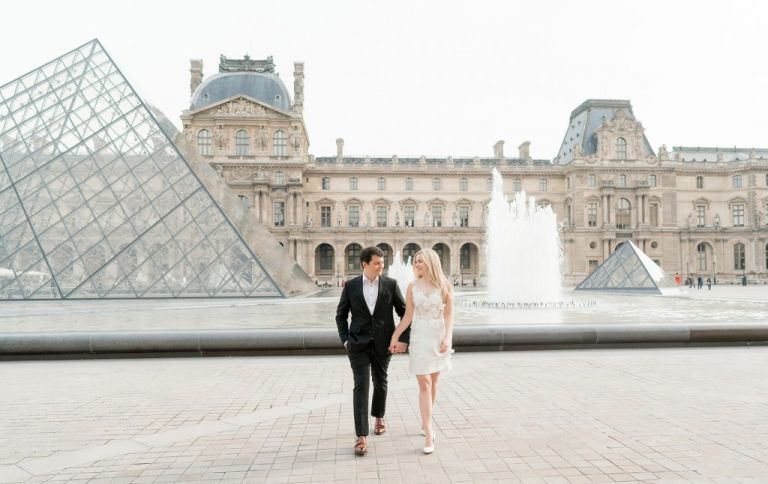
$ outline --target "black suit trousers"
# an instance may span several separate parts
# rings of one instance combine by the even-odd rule
[[[369,436],[368,404],[370,379],[372,379],[374,388],[370,414],[374,417],[384,417],[386,408],[387,386],[387,370],[392,354],[381,355],[376,352],[373,340],[362,351],[347,351],[354,377],[353,406],[356,436]]]

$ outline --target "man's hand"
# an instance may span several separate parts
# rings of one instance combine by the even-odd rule
[[[395,345],[395,353],[405,353],[409,344],[402,342],[397,342]]]

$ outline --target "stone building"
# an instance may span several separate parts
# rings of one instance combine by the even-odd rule
[[[768,149],[661,147],[655,153],[627,100],[587,100],[572,112],[563,142],[555,159],[533,159],[528,141],[519,145],[514,157],[506,157],[503,140],[494,144],[492,157],[365,157],[345,155],[343,139],[338,139],[336,156],[315,156],[308,154],[309,140],[303,118],[304,64],[294,63],[293,99],[275,70],[273,60],[231,59],[221,57],[218,73],[204,79],[202,61],[191,60],[191,107],[182,113],[183,132],[200,154],[227,182],[249,210],[254,223],[264,224],[311,277],[318,281],[336,284],[359,271],[359,251],[367,245],[377,245],[385,251],[389,263],[397,250],[407,257],[422,247],[432,247],[440,254],[446,275],[458,283],[482,282],[486,271],[484,244],[485,205],[490,198],[491,170],[497,167],[503,176],[508,194],[523,190],[541,203],[551,205],[562,224],[563,272],[566,283],[576,284],[611,254],[622,241],[632,240],[668,272],[731,283],[744,277],[768,283]]]

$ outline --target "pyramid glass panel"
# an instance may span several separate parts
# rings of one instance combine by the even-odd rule
[[[94,40],[7,84],[0,86],[0,299],[125,298],[148,297],[225,297],[282,296],[279,288],[238,233],[98,41]]]
[[[660,294],[673,294],[685,291],[675,284],[673,278],[668,275],[631,241],[626,241],[606,260],[577,286],[575,290],[596,290],[600,291],[649,292]]]

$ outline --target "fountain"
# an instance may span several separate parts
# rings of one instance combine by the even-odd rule
[[[492,303],[515,306],[552,307],[563,304],[560,267],[562,254],[556,217],[550,206],[538,206],[534,197],[526,198],[524,190],[517,193],[511,203],[504,194],[501,174],[494,167],[492,196],[488,206],[487,229],[487,263],[489,291],[486,300]]]
[[[406,291],[409,283],[415,279],[410,255],[407,261],[403,262],[400,250],[395,253],[394,261],[390,265],[388,269],[388,277],[396,279],[399,287],[404,298],[406,297]]]

